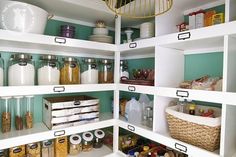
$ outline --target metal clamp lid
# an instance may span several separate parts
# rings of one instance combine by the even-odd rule
[[[74,57],[64,57],[66,58],[62,58],[62,61],[77,62],[77,59]]]
[[[58,57],[54,55],[42,55],[41,57],[40,55],[40,60],[58,60]]]
[[[88,142],[92,141],[94,136],[93,135],[91,132],[84,132],[82,135],[83,140],[87,141]]]
[[[23,53],[19,54],[15,54],[11,55],[11,59],[25,60],[31,60],[32,59],[32,55],[28,54],[24,54]]]

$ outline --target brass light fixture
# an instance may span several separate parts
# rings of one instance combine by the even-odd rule
[[[163,14],[171,9],[171,8],[173,4],[173,0],[104,0],[106,4],[109,8],[112,11],[117,15],[119,15],[131,18],[149,18]]]

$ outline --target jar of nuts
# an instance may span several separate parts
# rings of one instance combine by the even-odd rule
[[[84,152],[87,152],[92,150],[93,148],[93,139],[94,137],[92,133],[90,132],[84,132],[82,135],[83,140],[83,144],[82,148]]]
[[[60,137],[55,139],[55,143],[54,147],[55,157],[67,157],[68,153],[67,143],[68,143],[67,137]]]
[[[9,157],[24,157],[25,155],[25,145],[21,145],[21,146],[14,147],[9,149]]]
[[[34,120],[33,120],[34,104],[34,96],[26,96],[26,103],[25,108],[26,106],[25,113],[25,120],[26,128],[28,129],[33,128],[33,124]]]
[[[10,101],[11,97],[2,97],[2,102],[4,103],[0,106],[2,106],[2,118],[1,116],[2,120],[2,131],[3,133],[10,132],[11,128],[11,114]]]
[[[75,155],[79,154],[82,150],[82,140],[80,136],[78,135],[71,135],[69,139],[69,145],[70,143],[69,150],[69,154],[71,155]]]

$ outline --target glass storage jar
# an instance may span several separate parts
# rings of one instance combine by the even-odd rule
[[[121,60],[120,63],[120,79],[124,78],[125,79],[129,79],[128,64],[129,63],[125,60]]]
[[[83,141],[82,150],[85,152],[91,151],[93,148],[93,138],[94,138],[92,133],[90,132],[84,132],[82,135]]]
[[[98,69],[96,60],[92,58],[84,58],[83,61],[83,65],[81,71],[82,72],[81,75],[81,83],[84,84],[97,84],[98,82]]]
[[[9,62],[8,75],[8,82],[9,86],[19,86],[34,85],[35,83],[35,70],[34,61],[32,60],[32,56],[28,54],[16,54],[12,55]]]
[[[16,96],[15,98],[14,96],[15,102],[14,112],[15,118],[15,126],[16,130],[22,130],[23,128],[23,96]]]
[[[76,58],[71,57],[67,57],[62,59],[63,63],[62,67],[60,71],[60,84],[80,84],[80,67],[79,63]]]
[[[54,156],[57,157],[67,157],[68,153],[68,147],[67,143],[68,143],[67,137],[60,137],[55,139],[54,150],[54,154],[55,152]]]
[[[41,147],[40,143],[30,143],[32,144],[27,144],[26,147],[26,153],[28,156],[35,157],[41,157]]]
[[[99,83],[113,83],[113,77],[114,79],[113,75],[114,75],[112,60],[103,59],[100,61],[99,68]]]
[[[42,151],[41,149],[42,153],[41,151],[42,157],[54,157],[54,144],[53,140],[45,140],[47,141],[42,141]]]
[[[34,111],[34,96],[26,96],[25,99],[26,99],[26,103],[25,108],[26,106],[25,115],[25,120],[26,128],[28,129],[33,128],[34,119],[33,115]]]
[[[69,139],[69,154],[71,155],[75,155],[79,154],[82,150],[82,140],[80,136],[78,135],[71,135]]]
[[[9,149],[9,157],[24,157],[25,155],[25,145],[21,145],[21,146],[14,147]]]
[[[38,72],[38,85],[58,85],[60,81],[60,67],[57,56],[52,55],[42,55],[40,58]]]
[[[3,86],[4,82],[4,62],[2,58],[1,57],[1,53],[0,55],[0,86]]]
[[[11,97],[2,97],[2,102],[1,106],[3,107],[1,107],[2,113],[1,112],[2,117],[1,115],[2,121],[2,131],[3,133],[10,132],[11,130],[11,104],[10,106],[11,101]]]
[[[94,132],[95,138],[93,146],[95,148],[101,148],[103,145],[103,140],[105,136],[105,134],[103,130],[95,130]]]

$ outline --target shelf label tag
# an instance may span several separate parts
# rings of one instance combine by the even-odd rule
[[[191,35],[191,33],[189,32],[184,32],[186,33],[182,33],[178,34],[178,40],[183,40],[190,39]]]
[[[130,43],[129,46],[129,48],[136,48],[137,47],[137,43],[135,41],[134,43]]]
[[[180,151],[183,152],[187,153],[187,147],[178,143],[175,143],[175,148]]]
[[[60,130],[62,131],[55,131],[54,134],[55,137],[60,136],[66,135],[65,134],[65,130]]]
[[[59,87],[54,87],[53,90],[55,92],[60,92],[58,93],[63,92],[65,91],[65,87],[63,86],[57,86]]]
[[[189,92],[188,91],[178,90],[176,92],[176,96],[179,97],[187,97],[185,98],[189,97]]]
[[[130,125],[127,126],[128,130],[129,130],[133,132],[135,131],[135,127]]]
[[[57,43],[62,44],[66,44],[66,39],[64,38],[59,37],[55,37],[54,42]]]

